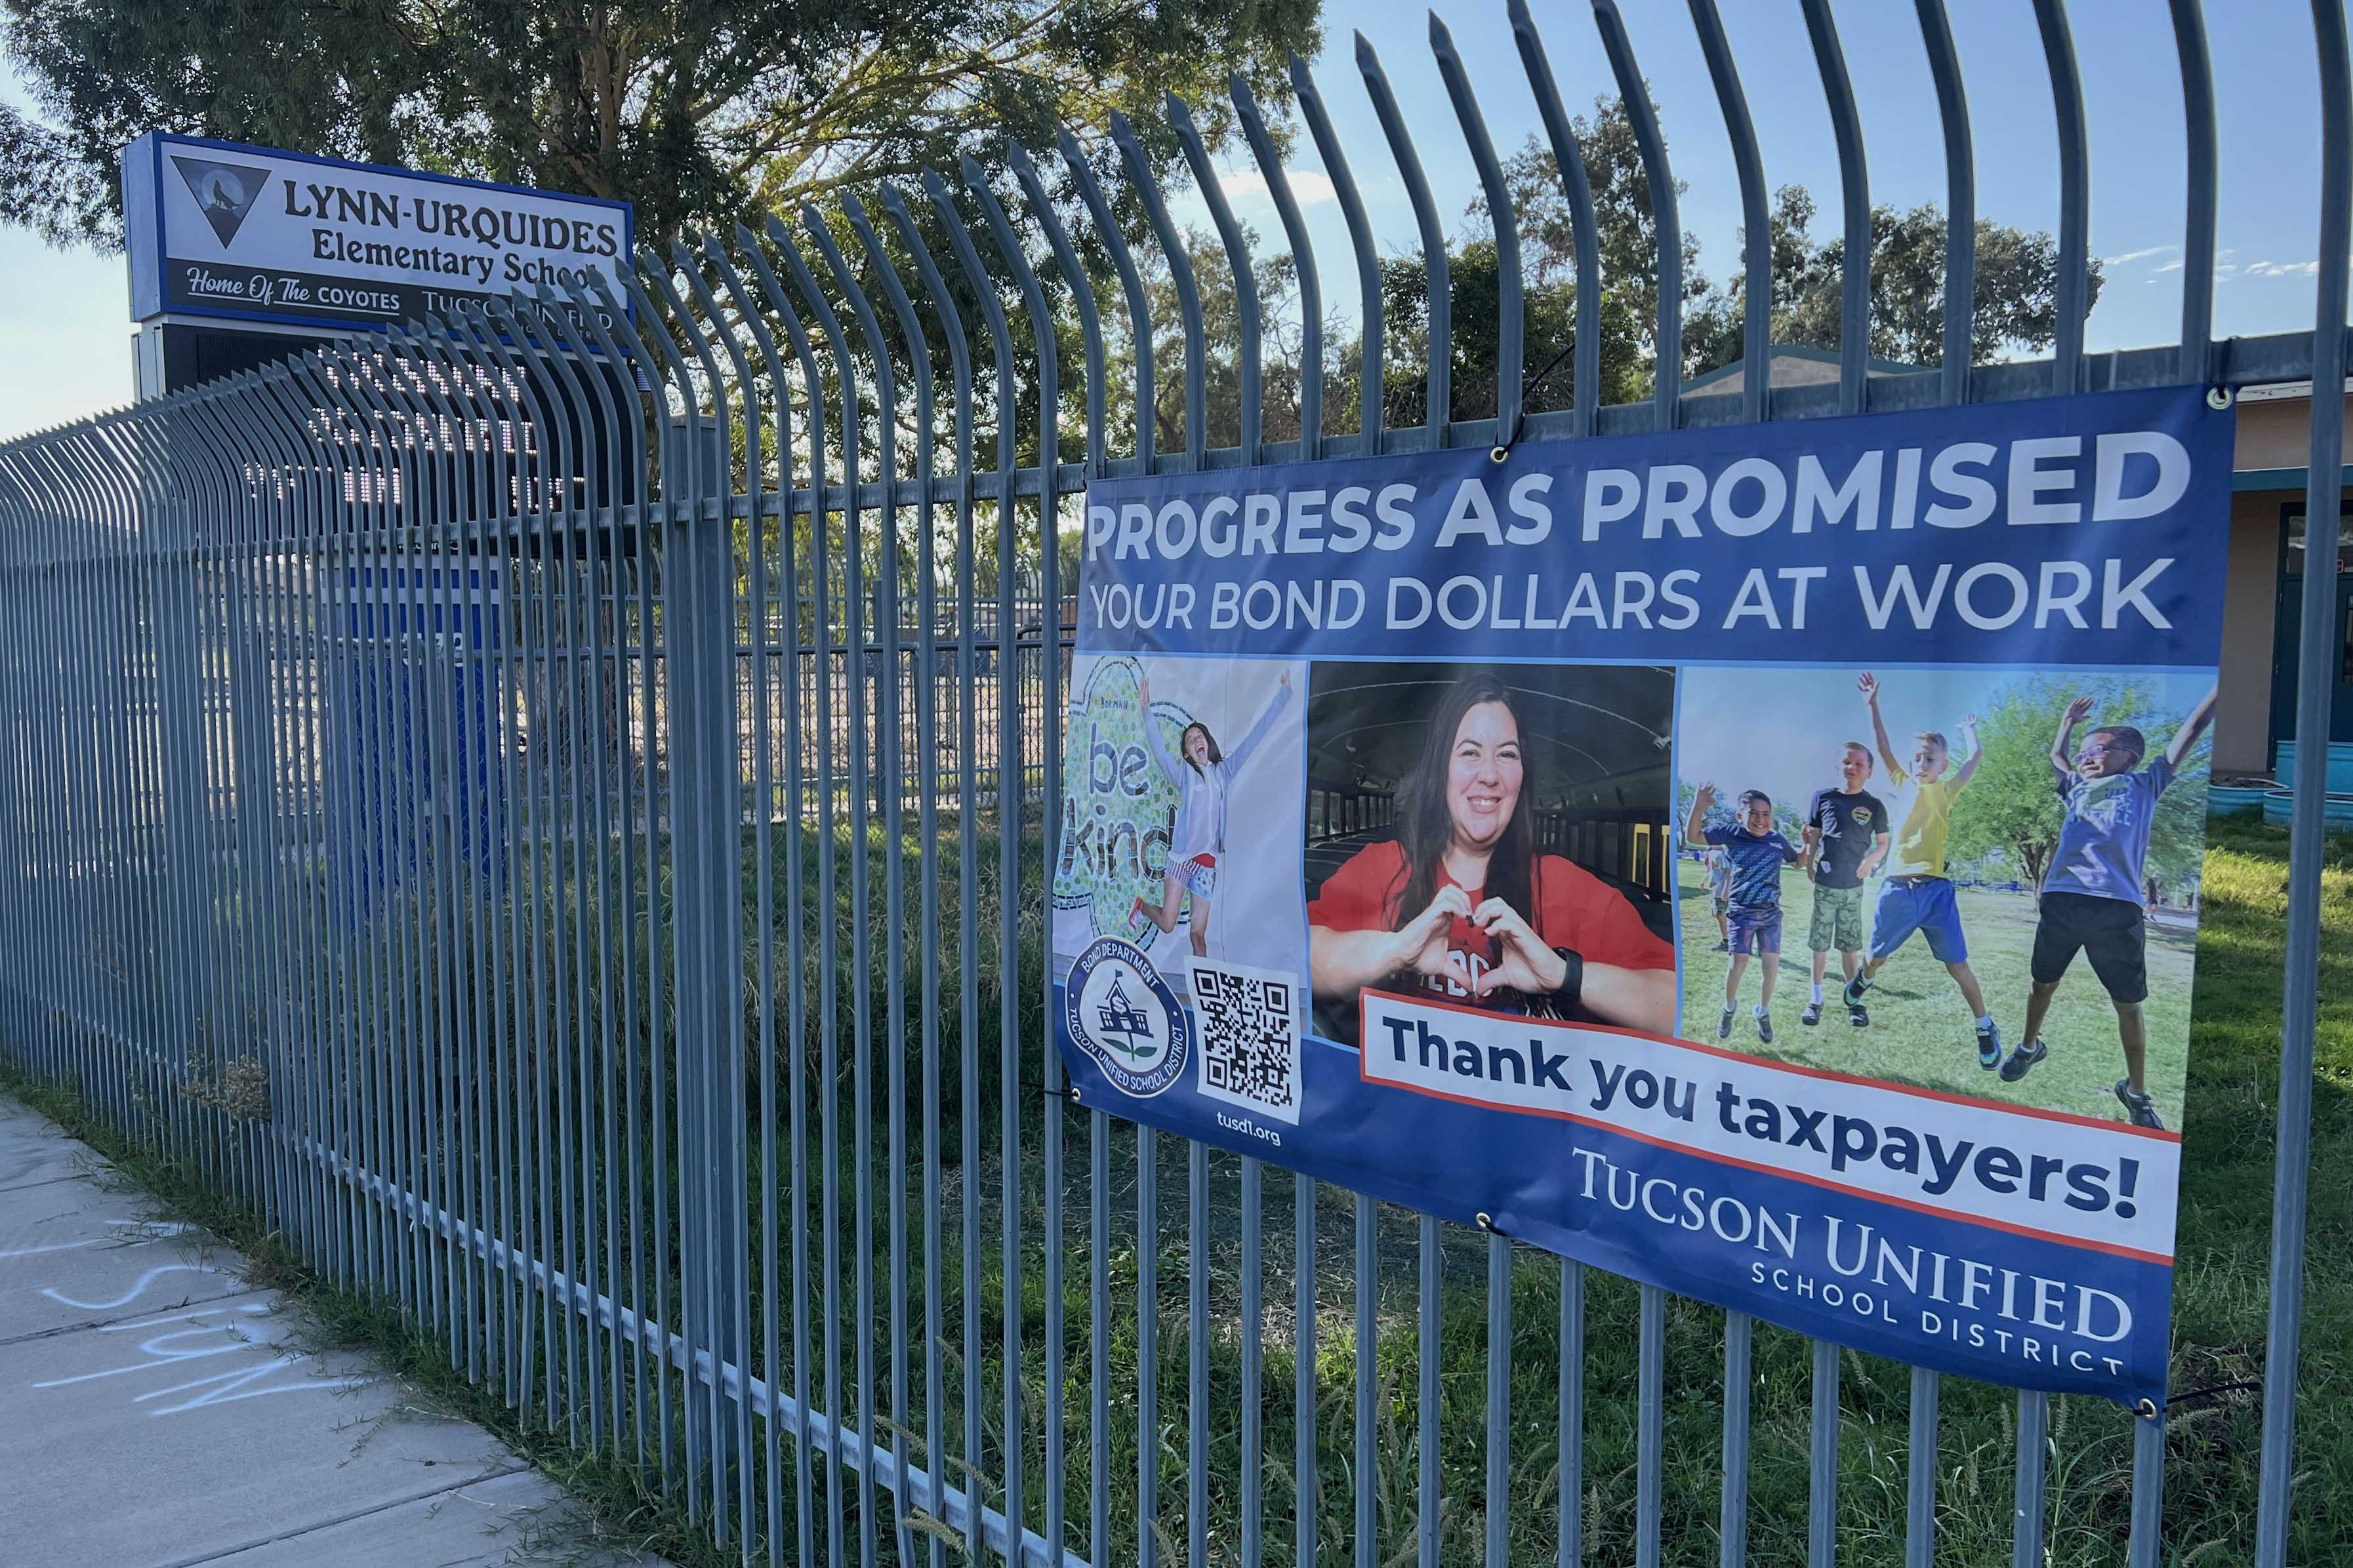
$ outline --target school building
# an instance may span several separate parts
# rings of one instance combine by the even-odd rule
[[[2244,388],[2238,401],[2224,637],[2212,769],[2215,778],[2272,774],[2275,742],[2294,735],[2302,598],[2308,564],[2305,513],[2313,387],[2304,383]],[[2320,565],[2335,577],[2334,617],[2342,631],[2332,681],[2331,742],[2353,746],[2353,529],[2340,540],[2336,561]]]

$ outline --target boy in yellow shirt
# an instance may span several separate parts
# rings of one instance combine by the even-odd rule
[[[1866,671],[1856,683],[1868,706],[1875,744],[1892,784],[1899,791],[1893,806],[1897,825],[1885,863],[1886,872],[1875,907],[1869,955],[1845,988],[1844,998],[1850,1008],[1859,1005],[1883,963],[1916,932],[1924,936],[1933,956],[1947,966],[1974,1016],[1979,1064],[1987,1071],[2000,1068],[2003,1053],[1998,1027],[1986,1007],[1981,988],[1968,961],[1968,947],[1945,858],[1954,802],[1974,775],[1983,754],[1977,737],[1978,716],[1968,714],[1960,728],[1970,754],[1957,769],[1948,772],[1951,751],[1945,736],[1934,731],[1916,733],[1909,765],[1898,758],[1881,712],[1879,682]]]

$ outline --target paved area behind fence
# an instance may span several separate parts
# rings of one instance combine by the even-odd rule
[[[653,1562],[589,1551],[566,1495],[480,1427],[439,1415],[356,1353],[312,1350],[297,1308],[240,1277],[241,1258],[207,1236],[152,1219],[153,1204],[47,1119],[0,1095],[0,1561],[112,1568],[259,1568]]]

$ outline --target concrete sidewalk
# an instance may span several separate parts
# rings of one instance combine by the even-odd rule
[[[0,1561],[70,1568],[233,1568],[655,1563],[594,1548],[566,1495],[479,1426],[438,1415],[359,1355],[310,1351],[295,1308],[239,1277],[240,1257],[205,1235],[148,1219],[153,1207],[85,1146],[14,1100],[0,1095]]]

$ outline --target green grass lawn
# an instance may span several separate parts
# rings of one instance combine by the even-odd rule
[[[951,922],[938,956],[949,1070],[943,1100],[942,1352],[948,1386],[942,1455],[916,1454],[1002,1502],[1005,1435],[998,1427],[1008,1258],[998,1205],[1008,1174],[1020,1184],[1015,1246],[1027,1519],[1043,1519],[1049,1253],[1060,1251],[1068,1488],[1076,1548],[1105,1565],[1136,1561],[1138,1447],[1155,1456],[1165,1563],[1185,1555],[1189,1374],[1207,1363],[1208,1563],[1240,1562],[1243,1263],[1239,1159],[1208,1155],[1204,1247],[1187,1245],[1187,1148],[1160,1138],[1157,1246],[1138,1234],[1136,1131],[1109,1122],[1104,1163],[1112,1225],[1101,1257],[1113,1300],[1106,1356],[1090,1355],[1092,1116],[1006,1076],[1033,1074],[1043,1031],[1035,830],[1023,846],[1017,1063],[1000,1057],[995,967],[996,831],[983,822],[973,838],[981,899],[967,952]],[[2216,824],[2204,864],[2205,903],[2183,1105],[2184,1169],[2165,1477],[2166,1564],[2213,1568],[2252,1560],[2271,1227],[2286,836],[2255,824]],[[1348,1562],[1359,1489],[1374,1499],[1379,1563],[1412,1561],[1421,1406],[1415,1220],[1379,1205],[1376,1337],[1356,1340],[1351,1198],[1321,1188],[1314,1254],[1316,1357],[1299,1364],[1293,1179],[1270,1167],[1264,1176],[1262,1457],[1266,1562],[1291,1563],[1291,1520],[1305,1503],[1322,1521],[1323,1563]],[[2292,1563],[2353,1563],[2353,841],[2337,841],[2327,875],[2304,1357]],[[1436,1324],[1441,1563],[1483,1561],[1488,1345],[1485,1237],[1446,1226],[1435,1261],[1445,1289]],[[1561,1510],[1559,1260],[1517,1247],[1511,1265],[1509,1561],[1555,1562]],[[1636,1289],[1598,1271],[1588,1276],[1583,1472],[1567,1503],[1585,1521],[1588,1563],[1620,1565],[1636,1555]],[[1717,1562],[1724,1354],[1722,1312],[1676,1300],[1665,1318],[1664,1563],[1697,1568]],[[1848,1353],[1840,1358],[1839,1562],[1892,1567],[1903,1560],[1908,1373],[1900,1364]],[[1936,1468],[1940,1565],[2010,1563],[2016,1396],[2005,1388],[1946,1379]],[[1793,1567],[1807,1561],[1810,1352],[1802,1338],[1760,1326],[1755,1345],[1749,1562]],[[2129,1521],[2133,1417],[2104,1401],[2065,1396],[2052,1402],[2050,1563],[2122,1568]],[[724,1562],[656,1479],[611,1465],[591,1476],[603,1509],[681,1563]],[[1912,1062],[1914,1080],[1995,1093],[1974,1066],[1958,998],[1922,952],[1892,966],[1873,1016],[1910,1005],[1957,1033],[1948,1063]],[[839,1327],[844,1372],[862,1334],[884,1366],[892,1343],[905,1344],[920,1368],[903,1424],[922,1432],[922,1231],[909,1237],[910,1296],[861,1322],[847,1288],[815,1306]],[[843,1133],[838,1163],[778,1169],[777,1187],[819,1240],[818,1186],[843,1197],[859,1179],[852,1073],[804,1080],[805,1106],[832,1096]],[[1993,894],[1965,911],[2006,1025],[2020,1004],[1995,964],[2021,975],[2031,916]],[[1111,1540],[1084,1541],[1092,1397],[1099,1378],[1107,1396]],[[1312,1377],[1320,1486],[1306,1500],[1293,1475],[1293,1396],[1299,1376]],[[1795,1021],[1805,994],[1794,978],[1775,1008],[1788,1043],[1833,1053],[1862,1050],[1840,1015],[1810,1043]],[[1157,1322],[1158,1427],[1138,1434],[1139,1315]],[[1046,1224],[1042,1126],[1059,1118],[1064,1147],[1062,1235]],[[955,998],[966,961],[985,977],[970,1015],[976,1093],[965,1100],[954,1069],[966,1029]],[[1353,1442],[1358,1356],[1377,1368],[1372,1462],[1359,1468]],[[863,1004],[882,1022],[881,942],[862,978],[841,971],[844,1017]],[[836,840],[839,906],[807,908],[807,931],[842,930],[848,912],[847,837]],[[980,1373],[976,1464],[965,1470],[960,1387],[968,1363]],[[879,1129],[866,1177],[876,1194],[875,1258],[888,1260],[883,1197],[891,1184]],[[877,1121],[887,1110],[892,1036],[875,1027],[869,1092]],[[217,1203],[194,1216],[265,1251],[277,1240]],[[1188,1285],[1206,1277],[1211,1329],[1198,1344],[1187,1332]],[[2093,1114],[2116,1069],[2092,1049],[2081,1071]],[[431,1334],[411,1324],[406,1370],[437,1376]],[[2096,1021],[2105,1002],[2080,971],[2062,996]],[[117,1153],[125,1147],[66,1099],[44,1100]],[[1020,1124],[1010,1161],[997,1131],[1008,1090]],[[976,1269],[976,1336],[964,1334],[965,1261]],[[845,1205],[835,1234],[847,1272],[859,1234]],[[1704,952],[1686,987],[1714,1022]],[[528,1439],[523,1424],[477,1393],[473,1408]],[[328,1297],[336,1288],[289,1264],[285,1282]],[[1155,1258],[1157,1294],[1138,1300],[1139,1264]],[[906,958],[910,1000],[927,960],[916,943]],[[911,1155],[922,1124],[908,1073]],[[968,1200],[979,1221],[968,1246],[959,1221]],[[885,845],[876,837],[867,858],[878,886]],[[543,1434],[533,1451],[554,1459],[563,1441]],[[1790,900],[1802,950],[1803,889]],[[950,885],[959,843],[942,843]],[[1867,1045],[1894,1055],[1894,1027]],[[379,1314],[370,1336],[403,1331]],[[961,1159],[970,1126],[978,1163]]]
[[[2252,1558],[2269,1254],[2286,836],[2256,824],[2217,824],[2206,858],[2193,1035],[2178,984],[2171,1006],[2170,1100],[2186,1139],[2166,1478],[2167,1564],[2219,1566]],[[2327,1505],[2353,1489],[2353,841],[2330,846],[2298,1475],[2293,1562],[2353,1562],[2353,1518]],[[1419,1368],[1414,1224],[1406,1211],[1378,1205],[1376,1446],[1370,1472],[1359,1473],[1350,1442],[1356,1364],[1349,1196],[1324,1187],[1318,1206],[1316,1391],[1323,1561],[1345,1562],[1359,1482],[1376,1496],[1379,1561],[1407,1561],[1416,1528]],[[1160,1522],[1165,1542],[1185,1540],[1187,1384],[1194,1353],[1208,1361],[1210,1563],[1238,1562],[1242,1252],[1238,1159],[1208,1157],[1208,1246],[1198,1260],[1187,1246],[1185,1145],[1162,1138],[1158,1261]],[[1441,1563],[1483,1562],[1487,1365],[1484,1238],[1442,1229],[1439,1370]],[[1631,1562],[1636,1545],[1636,1291],[1626,1280],[1588,1274],[1583,1515],[1589,1563]],[[1557,1421],[1559,1263],[1522,1248],[1513,1265],[1511,1562],[1553,1562],[1561,1505]],[[1667,1312],[1664,1562],[1698,1568],[1716,1562],[1723,1394],[1723,1313],[1678,1300]],[[1908,1373],[1896,1363],[1841,1355],[1839,1561],[1892,1567],[1903,1561]],[[1937,1496],[1940,1564],[2010,1563],[2016,1398],[2009,1389],[1949,1378],[1943,1384]],[[1098,1369],[1110,1393],[1113,1545],[1098,1561],[1133,1561],[1136,1260],[1134,1131],[1114,1124],[1111,1156],[1113,1321],[1106,1364],[1072,1355],[1065,1385],[1071,1497],[1084,1494],[1086,1412]],[[1807,1561],[1810,1349],[1800,1337],[1760,1326],[1755,1345],[1749,1562],[1793,1567]],[[2064,1396],[2052,1403],[2050,1563],[2122,1565],[2128,1534],[2134,1418],[2106,1401]],[[1261,1409],[1267,1562],[1289,1563],[1295,1365],[1293,1182],[1270,1168],[1263,1193],[1265,1344]],[[2114,1014],[2080,961],[2050,1026],[2103,1042],[2071,1063],[2058,1054],[2026,1082],[2051,1103],[2113,1116]],[[1948,977],[1923,951],[1901,955],[1873,1011],[1894,1024],[1911,1007],[1958,1034],[1948,1061],[1880,1071],[1976,1094],[2000,1091],[1976,1066],[1965,1012]],[[1963,909],[2000,1016],[2012,1020],[2021,1005],[2032,905],[2015,896],[1967,894]],[[1065,1331],[1074,1350],[1086,1342],[1084,1115],[1068,1112]],[[1032,1412],[1043,1409],[1046,1234],[1024,1246],[1023,1355]],[[1187,1344],[1187,1284],[1196,1266],[1209,1275],[1210,1340]],[[997,1343],[1001,1255],[984,1240],[983,1342]],[[2188,941],[2167,931],[2151,942],[2153,973],[2187,978]],[[1794,984],[1776,1003],[1788,1044],[1805,996]],[[1030,1213],[1045,1184],[1030,1142],[1022,1164]],[[1841,1012],[1816,1049],[1856,1050]],[[1029,1483],[1037,1518],[1043,1443],[1033,1427]],[[999,1189],[985,1161],[981,1212],[994,1215]],[[985,1387],[995,1389],[1002,1362],[984,1352]],[[1703,969],[1686,993],[1715,1006]],[[1896,1029],[1865,1037],[1892,1058]]]
[[[1916,935],[1884,965],[1866,1000],[1870,1026],[1853,1029],[1837,993],[1842,976],[1835,952],[1826,964],[1824,1022],[1811,1028],[1799,1024],[1811,986],[1808,928],[1813,893],[1800,873],[1784,870],[1782,966],[1771,1009],[1775,1043],[1760,1043],[1751,1011],[1761,991],[1761,963],[1750,959],[1728,1043],[1733,1048],[1806,1065],[1991,1100],[2107,1119],[2123,1118],[2112,1087],[2125,1073],[2113,1005],[2080,954],[2061,985],[2042,1031],[2052,1056],[2014,1086],[1978,1067],[1971,1014],[1951,975]],[[2147,925],[2147,1078],[2168,1127],[2179,1128],[2190,1034],[2189,1005],[2196,940],[2194,927],[2166,919]],[[1964,888],[1957,898],[1972,965],[2007,1047],[2016,1044],[2022,1026],[2037,911],[2034,896]],[[1702,867],[1686,858],[1678,858],[1678,913],[1683,968],[1683,1037],[1715,1042],[1728,959],[1712,949],[1718,939]],[[1865,937],[1879,886],[1875,881],[1865,889]]]
[[[2215,824],[2205,863],[2193,1032],[2174,1002],[2172,1091],[2186,1140],[2165,1480],[2166,1564],[2213,1568],[2252,1560],[2271,1225],[2286,835],[2256,824]],[[2291,1562],[2353,1563],[2353,1513],[2330,1505],[2353,1492],[2353,841],[2330,845],[2297,1472]],[[1440,1234],[1444,1304],[1438,1329],[1441,1563],[1483,1562],[1486,1377],[1484,1239],[1450,1227]],[[1636,1552],[1636,1292],[1628,1282],[1593,1272],[1587,1276],[1583,1515],[1588,1563],[1622,1564]],[[1522,1248],[1513,1268],[1511,1563],[1554,1562],[1560,1530],[1558,1261]],[[1717,1561],[1724,1314],[1675,1300],[1667,1314],[1663,1562],[1699,1568]],[[1937,1486],[1938,1563],[1989,1568],[2010,1563],[2017,1397],[2007,1388],[1944,1379]],[[1896,1363],[1841,1355],[1839,1562],[1892,1567],[1904,1560],[1908,1373]],[[1417,1248],[1409,1215],[1381,1205],[1376,1449],[1368,1476],[1377,1503],[1379,1561],[1408,1561],[1416,1526]],[[2052,1402],[2049,1563],[2122,1566],[2128,1539],[2134,1418],[2114,1404],[2070,1395]],[[1755,1344],[1749,1563],[1796,1566],[1807,1561],[1810,1349],[1800,1337],[1760,1326]],[[1317,1393],[1323,1560],[1346,1562],[1358,1475],[1349,1442],[1356,1364],[1347,1195],[1326,1187],[1319,1200]],[[1241,1259],[1237,1160],[1209,1159],[1210,1386],[1210,1562],[1238,1562]],[[1270,1170],[1264,1195],[1266,1350],[1262,1394],[1268,1562],[1290,1563],[1293,1319],[1293,1183]],[[1159,1260],[1161,1521],[1169,1539],[1183,1541],[1187,1368],[1184,1146],[1164,1138]],[[1134,1494],[1134,1262],[1133,1132],[1114,1131],[1113,1321],[1110,1362],[1114,1521]],[[1988,1093],[1950,978],[1922,952],[1899,958],[1873,1017],[1915,1006],[1961,1032],[1947,1066],[1912,1065],[1911,1079]],[[2030,900],[1988,893],[1963,903],[2000,1016],[2016,1016],[2033,923]],[[2110,1031],[2072,1083],[2070,1108],[2114,1115],[2113,1014],[2081,961],[2053,1013],[2052,1032],[2086,1016]],[[1042,1395],[1043,1237],[1025,1264],[1025,1327],[1031,1386]],[[1084,1342],[1083,1228],[1072,1205],[1065,1331]],[[1080,1453],[1092,1366],[1074,1357],[1066,1386],[1071,1454]],[[2151,944],[2154,972],[2185,976],[2192,954],[2168,933]],[[1805,992],[1791,987],[1775,1007],[1791,1036]],[[1821,1050],[1854,1049],[1842,1013]],[[1076,1116],[1068,1124],[1074,1163],[1086,1136]],[[1690,994],[1715,1007],[1704,977],[1686,981]],[[1115,1522],[1117,1562],[1132,1538]]]

